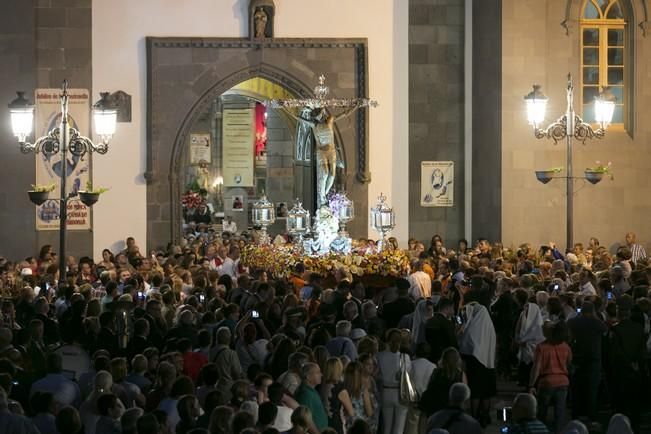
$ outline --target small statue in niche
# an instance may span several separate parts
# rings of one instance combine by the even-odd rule
[[[255,30],[254,37],[257,39],[261,39],[266,37],[266,31],[268,16],[263,7],[258,7],[254,15],[254,32]]]
[[[249,21],[249,38],[253,40],[260,40],[272,38],[274,37],[274,24],[275,6],[273,0],[251,0],[249,4],[249,13],[248,17]]]

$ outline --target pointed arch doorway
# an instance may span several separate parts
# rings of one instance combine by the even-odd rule
[[[147,38],[147,78],[148,82],[147,135],[147,169],[145,175],[147,182],[147,244],[149,248],[162,248],[170,241],[178,243],[181,237],[182,207],[180,198],[184,188],[183,158],[192,129],[196,122],[215,100],[241,83],[251,79],[263,79],[285,89],[294,96],[305,97],[312,94],[312,88],[319,74],[324,73],[329,79],[332,94],[341,97],[358,97],[367,95],[366,40],[300,39],[280,39],[258,42],[240,39]],[[368,169],[367,110],[360,110],[349,120],[337,125],[337,139],[345,157],[346,167],[339,173],[337,182],[344,186],[358,208],[357,219],[348,227],[353,236],[367,235],[368,183],[371,179]],[[293,181],[305,183],[306,175],[302,179],[296,175]]]

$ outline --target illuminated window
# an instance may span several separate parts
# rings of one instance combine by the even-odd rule
[[[629,60],[627,25],[625,17],[625,11],[620,0],[584,0],[580,23],[581,47],[581,97],[583,118],[587,122],[594,122],[594,99],[599,93],[601,88],[608,88],[616,98],[616,106],[612,122],[613,125],[624,126],[628,111],[629,98],[627,93]]]

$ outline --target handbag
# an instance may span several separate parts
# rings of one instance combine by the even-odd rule
[[[405,353],[400,353],[400,361],[399,370],[400,374],[399,389],[400,395],[399,393],[400,402],[404,405],[414,405],[418,403],[419,399],[418,393],[412,381],[411,377],[409,373],[405,359],[407,357]]]

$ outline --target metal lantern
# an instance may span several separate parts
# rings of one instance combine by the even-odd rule
[[[267,232],[267,227],[275,222],[275,207],[273,203],[269,202],[264,192],[262,196],[258,201],[253,204],[252,213],[252,220],[254,224],[260,226],[261,230],[259,244],[269,244],[269,238]]]
[[[287,232],[293,237],[298,237],[298,242],[296,244],[300,249],[303,245],[303,236],[310,231],[310,213],[302,207],[302,203],[297,199],[296,200],[294,206],[288,213],[286,224]]]
[[[340,231],[339,233],[341,236],[348,237],[348,234],[346,228],[347,223],[354,219],[354,205],[353,201],[348,198],[343,191],[342,196],[337,213],[337,217],[340,223]]]
[[[381,193],[378,199],[378,201],[375,207],[371,209],[371,227],[373,229],[381,234],[381,240],[379,250],[381,251],[384,249],[386,234],[390,232],[395,226],[395,214],[392,208],[386,203],[387,197]]]

